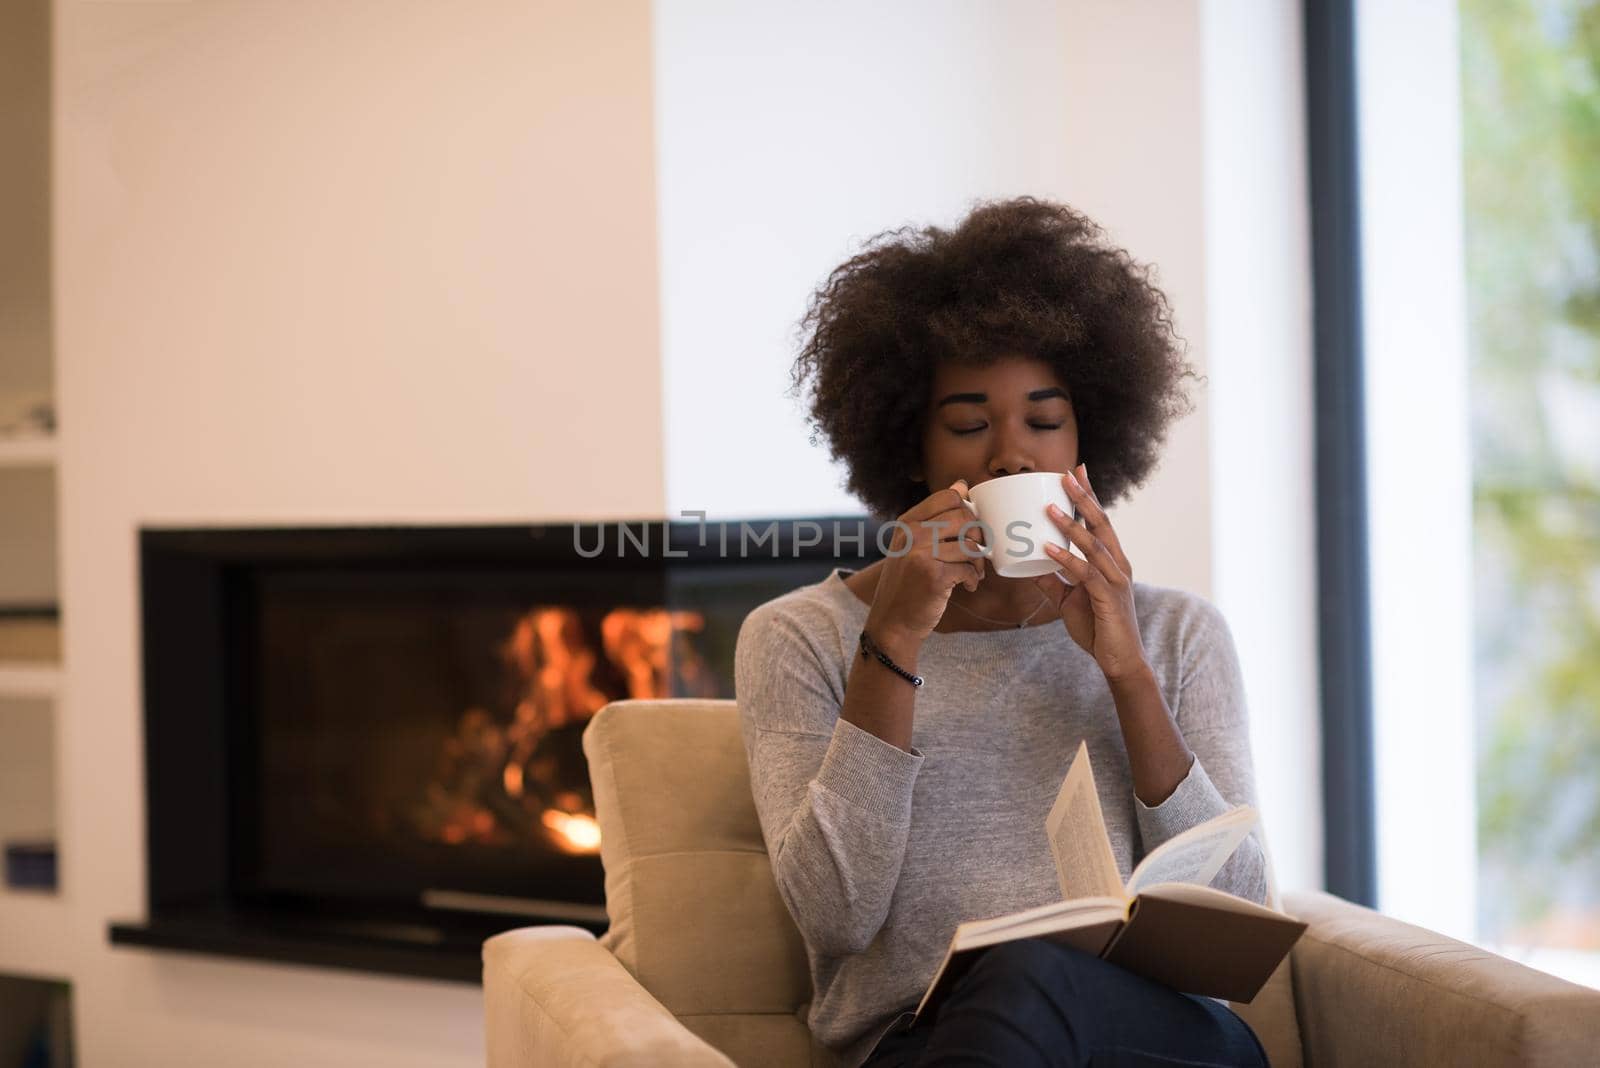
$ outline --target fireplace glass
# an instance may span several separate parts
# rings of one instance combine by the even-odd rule
[[[857,516],[714,524],[664,523],[561,525],[455,528],[147,529],[140,531],[150,917],[111,925],[113,942],[468,979],[477,978],[477,951],[486,933],[535,922],[578,923],[598,933],[606,926],[599,828],[581,739],[588,722],[606,703],[625,698],[733,698],[733,659],[738,630],[751,608],[843,567],[860,567],[874,560],[878,526]]]

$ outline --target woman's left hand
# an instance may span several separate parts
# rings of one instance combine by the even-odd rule
[[[1079,464],[1076,479],[1071,472],[1063,476],[1063,487],[1083,518],[1081,522],[1052,505],[1049,514],[1063,534],[1084,553],[1082,560],[1060,545],[1046,540],[1044,549],[1064,570],[1034,578],[1037,585],[1055,606],[1071,638],[1094,658],[1111,684],[1126,680],[1149,668],[1136,616],[1131,567],[1109,520],[1092,489],[1085,465]]]

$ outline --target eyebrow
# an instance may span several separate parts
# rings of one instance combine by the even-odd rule
[[[936,408],[955,403],[986,403],[988,399],[987,393],[977,392],[951,393],[937,402]],[[1067,399],[1065,391],[1058,387],[1050,387],[1029,392],[1026,399],[1031,402],[1056,397]]]

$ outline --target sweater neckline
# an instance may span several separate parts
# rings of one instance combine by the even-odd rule
[[[1047,641],[1070,640],[1059,619],[1054,619],[1054,625],[1048,624],[981,631],[930,632],[924,640],[928,644],[955,646],[970,644],[993,646],[1028,646]],[[856,573],[854,569],[836,566],[824,581],[822,586],[833,596],[845,604],[856,627],[864,624],[870,608],[845,584],[844,576]]]

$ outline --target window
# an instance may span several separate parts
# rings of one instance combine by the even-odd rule
[[[1589,0],[1438,0],[1410,5],[1358,0],[1356,6],[1362,326],[1378,907],[1574,980],[1600,986],[1600,4]]]

